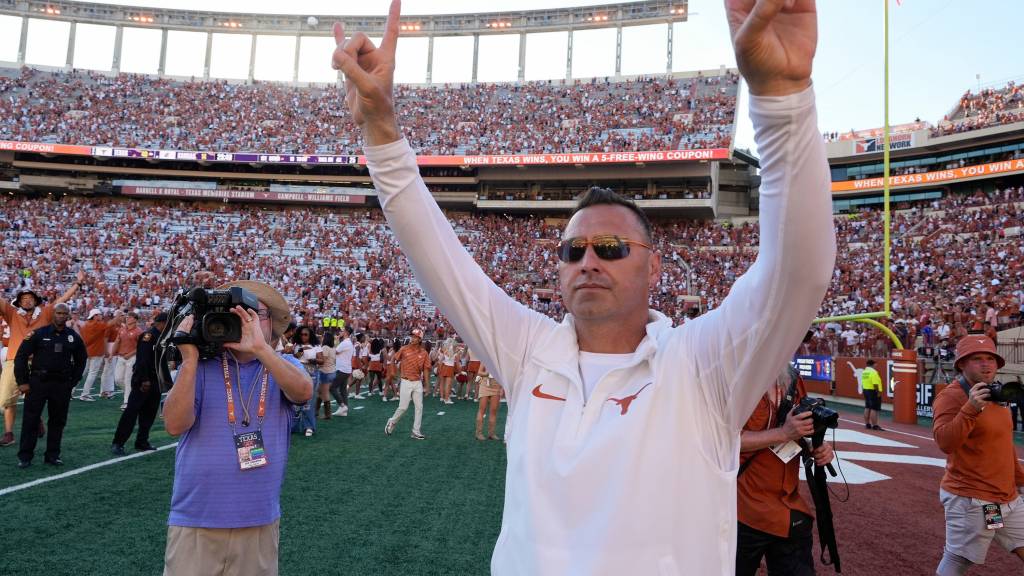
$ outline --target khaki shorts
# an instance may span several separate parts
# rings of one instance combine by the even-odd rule
[[[279,524],[278,520],[270,524],[262,526],[230,529],[217,529],[168,526],[164,576],[278,576]]]
[[[1004,527],[992,530],[985,528],[983,505],[987,503],[977,499],[956,495],[940,489],[940,499],[945,510],[946,528],[946,551],[964,558],[975,564],[983,564],[990,546],[993,540],[1010,553],[1024,546],[1024,500],[1020,496],[1014,501],[1000,506]]]
[[[15,406],[20,394],[16,384],[14,370],[14,360],[3,362],[3,369],[0,375],[0,408],[6,408],[11,406]]]
[[[483,398],[500,395],[500,387],[494,380],[490,380],[494,385],[484,383],[489,381],[481,378],[479,388],[478,397]]]

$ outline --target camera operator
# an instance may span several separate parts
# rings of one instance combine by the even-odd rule
[[[310,379],[296,359],[276,353],[273,346],[288,326],[290,313],[283,295],[263,282],[237,281],[219,289],[238,286],[256,295],[258,310],[235,306],[230,310],[241,319],[241,341],[223,344],[224,352],[216,357],[200,359],[197,345],[178,343],[182,361],[173,387],[167,397],[164,410],[166,431],[181,437],[177,452],[165,558],[165,576],[191,575],[210,572],[210,566],[225,567],[218,575],[277,575],[278,562],[280,495],[288,454],[291,407],[308,401],[313,394]],[[177,328],[177,333],[190,333],[194,319],[188,315]]]
[[[983,564],[992,540],[1024,560],[1024,500],[1020,497],[1024,487],[1024,468],[1017,459],[1012,436],[1010,411],[1006,406],[993,401],[992,384],[1005,361],[997,352],[994,342],[985,335],[972,334],[962,338],[957,344],[954,368],[962,374],[938,394],[934,401],[933,435],[940,449],[948,455],[946,470],[940,485],[940,499],[945,509],[946,539],[943,557],[935,573],[941,576],[966,574],[971,564]]]
[[[799,493],[800,445],[796,442],[812,435],[815,429],[811,410],[793,414],[802,398],[806,396],[802,380],[787,367],[763,396],[743,428],[740,439],[740,470],[738,474],[738,526],[736,576],[756,575],[764,557],[769,576],[780,574],[801,576],[814,574],[812,525],[813,517],[810,508]],[[831,444],[825,443],[812,451],[815,464],[822,467],[834,459]],[[779,424],[779,410],[791,402],[793,408],[788,410],[783,424]]]

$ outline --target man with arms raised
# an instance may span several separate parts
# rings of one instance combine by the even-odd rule
[[[86,278],[84,272],[79,271],[73,284],[51,305],[44,305],[41,297],[30,289],[19,290],[13,301],[9,303],[0,298],[0,314],[8,325],[10,332],[6,358],[0,377],[0,406],[4,411],[4,433],[0,440],[0,447],[12,445],[15,441],[13,433],[16,417],[16,405],[19,394],[15,378],[14,362],[19,348],[28,333],[52,323],[55,305],[66,303],[78,292]]]
[[[338,23],[333,64],[346,74],[346,101],[365,138],[367,160],[386,217],[427,294],[508,391],[511,417],[503,524],[491,561],[492,574],[732,574],[735,566],[736,482],[740,430],[767,386],[763,374],[775,374],[789,358],[818,309],[831,276],[835,254],[828,167],[818,130],[810,74],[817,38],[814,0],[728,0],[727,7],[737,59],[752,92],[751,110],[763,167],[760,195],[761,243],[758,258],[719,308],[676,329],[662,313],[648,309],[649,293],[660,277],[660,255],[654,252],[649,223],[637,206],[608,191],[592,191],[583,198],[566,227],[558,251],[560,288],[569,313],[560,324],[517,303],[497,287],[471,259],[420,178],[413,151],[401,136],[393,108],[392,87],[401,3],[395,0],[380,49],[361,33],[346,41]]]

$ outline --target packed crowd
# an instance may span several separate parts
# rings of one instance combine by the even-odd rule
[[[107,76],[92,72],[44,72],[26,68],[0,75],[0,139],[163,149],[345,154],[361,151],[359,133],[343,105],[343,90],[335,87],[300,87],[266,83],[232,84],[223,81],[187,82],[125,74]],[[738,75],[728,73],[719,77],[698,75],[692,78],[654,77],[618,82],[599,80],[569,84],[554,82],[396,87],[396,105],[405,121],[405,133],[421,155],[521,154],[572,152],[606,152],[729,147],[735,119]]]
[[[1011,80],[1006,86],[997,89],[987,88],[975,94],[969,91],[963,95],[953,113],[945,117],[932,132],[932,137],[967,132],[989,127],[1020,122],[1024,122],[1024,92],[1022,86]]]
[[[183,286],[213,283],[205,279],[272,278],[289,299],[299,324],[319,325],[324,318],[347,318],[374,335],[398,335],[418,326],[439,339],[451,329],[422,292],[378,210],[339,211],[320,208],[280,208],[67,198],[58,203],[10,196],[0,202],[0,276],[11,279],[7,291],[26,285],[54,296],[77,269],[85,269],[95,280],[74,303],[76,311],[159,308]],[[947,197],[932,202],[897,206],[892,215],[892,307],[896,321],[920,336],[925,325],[946,322],[955,335],[996,322],[1002,327],[1020,319],[1024,246],[1006,232],[1021,226],[1024,186],[994,192]],[[661,283],[652,298],[652,305],[680,323],[693,314],[694,301],[683,296],[698,296],[704,309],[715,308],[727,294],[729,285],[756,259],[759,232],[756,221],[657,221],[655,239],[665,258]],[[527,305],[556,318],[565,313],[558,296],[555,248],[559,223],[531,217],[452,213],[448,214],[465,245],[498,285]],[[882,305],[882,211],[836,215],[839,255],[832,285],[820,314],[832,316],[879,310]],[[888,346],[880,333],[853,325],[831,333],[841,350],[862,353]],[[859,331],[855,341],[839,336],[848,329]]]

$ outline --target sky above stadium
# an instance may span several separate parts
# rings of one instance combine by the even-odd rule
[[[942,119],[967,89],[1004,85],[1008,80],[1024,81],[1024,65],[1019,64],[1019,23],[1024,21],[1024,2],[1013,0],[902,0],[901,6],[890,0],[890,123],[896,124],[920,119],[934,123]],[[814,71],[821,131],[844,131],[877,127],[883,124],[883,1],[860,0],[819,0],[819,48]],[[722,0],[690,0],[690,21],[674,25],[673,71],[735,67]],[[234,12],[281,13],[284,6],[289,14],[385,14],[390,0],[347,2],[319,0],[291,0],[286,3],[263,0],[221,0],[215,3],[201,0],[117,0],[103,3],[127,5]],[[664,73],[666,24],[623,29],[623,74]],[[407,0],[402,7],[406,15],[511,10],[597,5],[601,1],[520,0]],[[614,73],[614,29],[577,32],[574,42],[574,77],[602,76]],[[527,41],[527,80],[565,77],[565,33],[532,35]],[[435,39],[434,82],[462,81],[471,62],[472,41],[464,38]],[[481,41],[480,80],[503,80],[514,71],[516,49],[505,41],[519,42],[511,37]],[[257,78],[290,80],[295,44],[279,45],[264,37],[257,39]],[[400,81],[422,81],[426,63],[425,39],[407,38],[400,43],[397,75]],[[332,41],[324,37],[300,46],[299,77],[312,79],[331,74],[327,64]],[[736,143],[741,147],[752,146],[752,133],[743,96]],[[168,70],[178,66],[175,57],[196,59],[196,43],[182,39],[179,50],[168,50]],[[210,70],[222,70],[225,77],[241,74],[230,57],[224,61],[215,54]],[[31,32],[28,55],[52,49],[58,62],[68,49],[45,42],[34,47]],[[214,38],[229,55],[234,34]],[[275,78],[277,68],[289,70]]]

